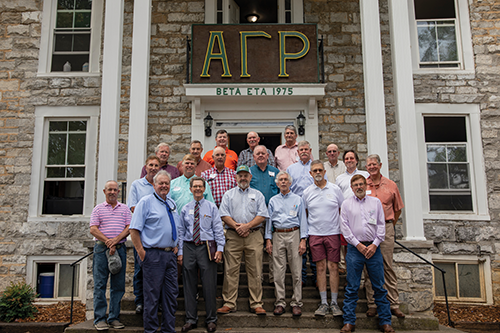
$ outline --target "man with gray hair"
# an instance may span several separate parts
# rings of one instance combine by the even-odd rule
[[[335,144],[331,144],[327,146],[326,154],[328,158],[328,161],[324,162],[324,166],[326,171],[326,176],[329,182],[335,183],[337,177],[346,171],[345,165],[343,161],[339,161],[338,159],[340,152],[338,146]]]
[[[170,155],[170,148],[168,144],[163,142],[159,143],[155,149],[155,153],[158,157],[160,160],[160,170],[164,170],[170,174],[172,180],[180,176],[180,172],[177,168],[173,166],[168,164],[168,160]],[[141,174],[141,178],[142,178],[146,175],[147,171],[146,172],[146,167],[145,165],[142,169]]]
[[[189,152],[189,153],[195,157],[196,167],[195,172],[196,176],[200,177],[203,172],[212,168],[212,166],[207,162],[201,158],[201,154],[203,150],[203,148],[202,143],[198,140],[193,140],[190,145]],[[177,168],[181,174],[185,173],[184,172],[182,165],[182,161],[178,161],[180,162],[177,164]]]
[[[276,178],[276,182],[281,192],[271,198],[268,209],[269,213],[269,221],[266,225],[265,235],[267,252],[271,255],[273,264],[276,302],[275,303],[274,315],[282,315],[285,311],[286,304],[285,299],[285,278],[287,257],[292,277],[293,295],[290,303],[293,316],[297,317],[301,315],[302,299],[301,271],[302,267],[302,256],[306,250],[306,243],[308,232],[306,215],[303,201],[300,197],[289,190],[292,183],[292,178],[286,171],[280,171]]]
[[[240,152],[238,159],[238,162],[237,166],[246,165],[250,168],[256,164],[254,157],[254,149],[260,144],[260,137],[256,132],[252,131],[247,134],[247,142],[250,147]],[[273,155],[271,151],[267,148],[268,158],[268,164],[274,167],[275,165],[275,160]]]
[[[298,153],[299,161],[291,165],[286,169],[287,173],[291,175],[293,180],[290,190],[301,197],[305,189],[315,182],[310,173],[311,159],[311,154],[312,150],[308,141],[302,141],[298,143]]]
[[[296,139],[297,139],[297,131],[295,125],[289,125],[285,127],[285,131],[284,135],[285,139],[285,144],[278,146],[275,151],[275,155],[276,167],[281,171],[285,171],[291,165],[299,161],[298,146]],[[311,153],[310,159],[313,158]]]

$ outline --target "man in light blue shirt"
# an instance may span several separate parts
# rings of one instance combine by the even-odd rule
[[[186,332],[197,327],[198,320],[196,295],[198,291],[198,270],[199,268],[203,289],[203,296],[205,301],[207,332],[214,332],[216,328],[217,317],[216,310],[217,263],[221,261],[224,248],[225,240],[222,223],[217,206],[202,197],[207,184],[202,177],[193,177],[190,181],[190,190],[193,194],[194,200],[185,205],[181,213],[181,222],[179,230],[179,252],[178,261],[183,267],[183,275],[184,296],[186,312],[186,322],[181,331]],[[213,259],[210,256],[209,247],[216,248]]]
[[[224,300],[224,305],[216,311],[220,314],[224,314],[236,311],[236,303],[238,292],[240,266],[243,253],[248,260],[245,260],[246,270],[248,276],[249,298],[251,312],[264,316],[267,312],[263,309],[261,276],[262,272],[263,239],[260,229],[262,223],[268,215],[264,196],[258,191],[249,187],[252,176],[247,165],[242,165],[236,169],[236,179],[238,187],[231,189],[224,194],[220,208],[221,219],[226,223],[226,244],[224,253],[225,271],[225,276],[222,295]]]
[[[270,199],[268,211],[270,218],[266,226],[266,230],[265,234],[267,251],[272,257],[274,272],[275,294],[276,298],[274,315],[280,315],[284,313],[286,305],[285,298],[285,275],[287,258],[289,258],[289,264],[292,277],[293,295],[290,304],[292,308],[292,314],[297,317],[301,315],[302,300],[302,285],[301,281],[302,257],[306,250],[307,228],[307,220],[304,205],[301,197],[291,192],[290,187],[292,183],[292,177],[284,171],[280,171],[277,176],[276,181],[281,192]]]
[[[302,196],[304,190],[312,184],[314,183],[314,178],[310,175],[311,155],[312,150],[308,141],[302,141],[298,143],[298,147],[299,161],[289,166],[286,171],[292,177],[293,181],[290,190],[295,194]]]
[[[265,146],[259,145],[254,148],[253,155],[256,164],[249,168],[252,175],[252,178],[250,183],[250,187],[258,190],[264,195],[267,206],[269,204],[269,200],[275,195],[279,193],[279,191],[275,181],[276,177],[280,170],[268,164],[269,153]]]
[[[190,179],[195,176],[196,164],[196,159],[194,155],[188,154],[184,156],[182,162],[182,166],[184,171],[183,175],[173,180],[171,184],[171,191],[170,193],[171,197],[175,202],[177,206],[178,211],[181,212],[184,206],[189,202],[193,200],[193,195],[190,190]],[[209,185],[207,184],[203,195],[205,199],[211,202],[215,202],[214,201],[211,190]]]
[[[177,251],[179,216],[174,202],[167,197],[170,187],[171,178],[169,173],[161,169],[154,178],[154,184],[155,192],[142,198],[136,206],[129,229],[133,243],[139,257],[143,272],[144,294],[144,307],[143,320],[145,333],[155,333],[159,327],[158,316],[158,304],[162,301],[162,327],[161,332],[175,332],[175,313],[177,306],[178,287],[177,276]]]

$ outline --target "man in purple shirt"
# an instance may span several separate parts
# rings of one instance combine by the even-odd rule
[[[155,153],[158,157],[160,160],[160,170],[164,170],[168,172],[170,175],[172,180],[180,176],[180,173],[178,169],[174,166],[168,164],[168,160],[170,155],[170,148],[168,144],[163,142],[162,141],[155,149]],[[147,171],[146,172],[146,167],[145,165],[142,169],[140,178],[142,178],[146,175]]]
[[[355,311],[358,299],[358,292],[362,272],[365,265],[371,280],[378,311],[380,328],[382,332],[394,332],[391,323],[390,303],[387,299],[387,291],[383,288],[384,282],[383,258],[379,246],[385,237],[385,218],[382,204],[378,198],[366,196],[367,183],[365,178],[361,175],[354,175],[351,179],[351,188],[355,195],[345,200],[341,207],[341,230],[348,244],[348,249],[346,257],[347,275],[347,284],[343,309],[344,315],[344,325],[340,332],[345,333],[354,331],[355,327],[356,315]]]

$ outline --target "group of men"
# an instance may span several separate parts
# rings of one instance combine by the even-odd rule
[[[201,159],[202,143],[193,140],[188,153],[176,167],[168,164],[170,148],[165,142],[158,145],[155,156],[148,157],[140,178],[131,185],[127,206],[117,202],[118,184],[112,180],[105,184],[106,202],[95,207],[91,220],[91,232],[96,238],[94,253],[94,324],[97,330],[125,327],[119,322],[120,300],[124,292],[125,240],[130,231],[135,256],[134,289],[137,313],[143,313],[145,333],[154,332],[159,328],[157,312],[160,306],[162,315],[161,332],[174,332],[178,290],[178,267],[182,267],[186,318],[182,331],[186,332],[197,327],[197,284],[201,276],[206,310],[206,324],[208,333],[216,330],[217,314],[236,312],[240,267],[243,255],[248,279],[250,310],[257,315],[266,315],[262,301],[262,261],[264,249],[271,257],[270,266],[276,299],[273,315],[285,314],[285,275],[287,261],[292,275],[293,295],[290,303],[292,316],[301,316],[303,276],[306,265],[304,260],[308,253],[317,270],[317,285],[321,300],[315,316],[344,316],[343,332],[353,332],[356,318],[355,311],[363,266],[367,272],[366,287],[369,304],[368,316],[379,315],[382,332],[392,332],[391,313],[400,318],[405,316],[399,309],[397,282],[392,266],[392,254],[394,246],[394,227],[400,215],[403,204],[396,184],[379,173],[382,164],[378,155],[369,155],[366,161],[367,171],[358,170],[359,157],[354,150],[345,151],[341,162],[339,148],[334,143],[327,147],[328,162],[313,159],[311,145],[306,141],[297,142],[297,129],[292,125],[285,127],[285,144],[278,146],[274,154],[260,143],[259,135],[251,131],[247,136],[248,148],[238,155],[227,147],[228,138],[227,131],[219,130],[216,135],[217,146]],[[120,274],[111,274],[110,309],[107,321],[105,292],[109,272],[106,258],[118,250],[123,264]],[[339,268],[342,244],[347,245],[347,253],[343,252],[347,274],[347,282],[343,311],[338,304]],[[217,263],[224,261],[223,306],[216,310]],[[327,286],[327,269],[332,299],[328,303]]]

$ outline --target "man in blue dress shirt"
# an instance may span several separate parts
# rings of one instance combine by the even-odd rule
[[[200,271],[203,289],[203,296],[205,301],[207,332],[214,332],[216,328],[217,317],[216,310],[217,265],[222,259],[222,254],[225,244],[225,240],[222,223],[217,206],[213,203],[204,199],[204,192],[206,188],[206,181],[200,177],[193,177],[190,181],[190,190],[193,195],[194,200],[185,205],[180,214],[181,222],[179,229],[179,251],[178,262],[183,266],[183,280],[186,315],[186,323],[182,328],[182,332],[186,332],[197,327],[198,320],[196,295],[198,288],[198,267]],[[215,241],[216,250],[214,258],[210,258],[207,241]]]
[[[311,155],[312,150],[308,141],[302,141],[298,143],[298,147],[299,161],[289,166],[286,171],[292,177],[293,181],[292,185],[290,189],[293,193],[302,196],[304,190],[312,184],[314,183],[313,177],[310,175]]]
[[[155,333],[159,327],[158,316],[159,301],[162,305],[162,324],[160,332],[165,333],[175,332],[175,313],[177,306],[178,287],[177,278],[177,239],[179,219],[175,204],[168,196],[171,178],[168,172],[161,169],[154,178],[154,186],[155,192],[142,198],[136,206],[132,219],[130,227],[131,238],[140,260],[143,272],[144,310],[143,317],[145,333]]]
[[[293,316],[301,316],[302,298],[301,271],[302,265],[302,255],[306,249],[306,240],[308,232],[306,215],[304,205],[302,199],[298,196],[290,191],[292,180],[291,176],[284,171],[282,171],[277,174],[276,182],[280,188],[280,193],[270,199],[268,211],[269,211],[269,222],[266,226],[265,236],[267,251],[272,256],[274,271],[275,294],[276,298],[274,315],[280,315],[284,313],[286,305],[285,298],[285,276],[287,257],[292,277],[293,295],[290,303]]]

